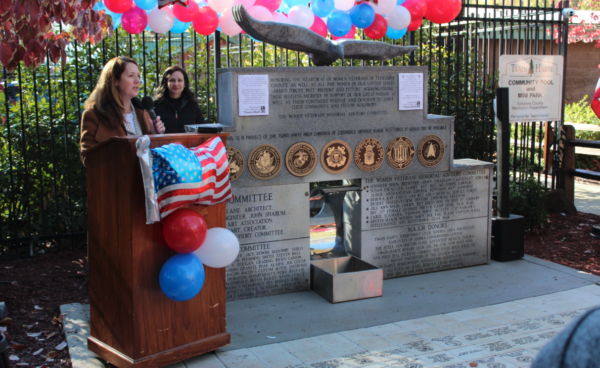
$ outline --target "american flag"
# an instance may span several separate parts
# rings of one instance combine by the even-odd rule
[[[231,188],[229,180],[229,163],[227,158],[226,149],[219,137],[214,137],[198,147],[189,149],[180,144],[170,144],[160,147],[151,150],[152,160],[152,171],[157,201],[161,219],[180,207],[189,204],[211,205],[228,201],[232,198]]]

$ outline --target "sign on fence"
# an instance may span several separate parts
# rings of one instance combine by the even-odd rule
[[[511,123],[521,122],[554,121],[561,119],[561,106],[563,75],[563,57],[554,55],[501,55],[499,68],[500,74],[500,87],[509,87],[509,119]]]

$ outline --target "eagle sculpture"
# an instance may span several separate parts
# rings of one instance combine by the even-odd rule
[[[308,29],[300,26],[269,21],[260,21],[252,17],[240,3],[232,8],[232,14],[238,25],[248,34],[258,40],[283,48],[308,53],[313,63],[317,66],[329,66],[337,60],[343,59],[378,60],[385,61],[411,52],[417,49],[417,46],[396,46],[381,42],[347,39],[342,39],[335,41],[331,41]]]

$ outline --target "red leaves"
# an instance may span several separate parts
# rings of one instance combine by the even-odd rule
[[[22,60],[25,53],[23,46],[19,45],[14,42],[5,42],[0,44],[0,61],[9,71],[14,69],[21,60]]]
[[[45,51],[43,46],[38,40],[32,39],[28,43],[26,52],[23,60],[26,66],[36,68],[45,61]]]

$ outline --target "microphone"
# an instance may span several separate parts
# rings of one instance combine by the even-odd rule
[[[154,103],[151,97],[147,96],[142,99],[141,103],[143,110],[149,111],[148,112],[150,117],[154,125],[155,126],[156,126],[157,120],[156,121],[157,116],[154,110]]]
[[[143,110],[144,109],[141,102],[138,97],[135,97],[131,99],[131,102],[132,104],[135,108]]]

